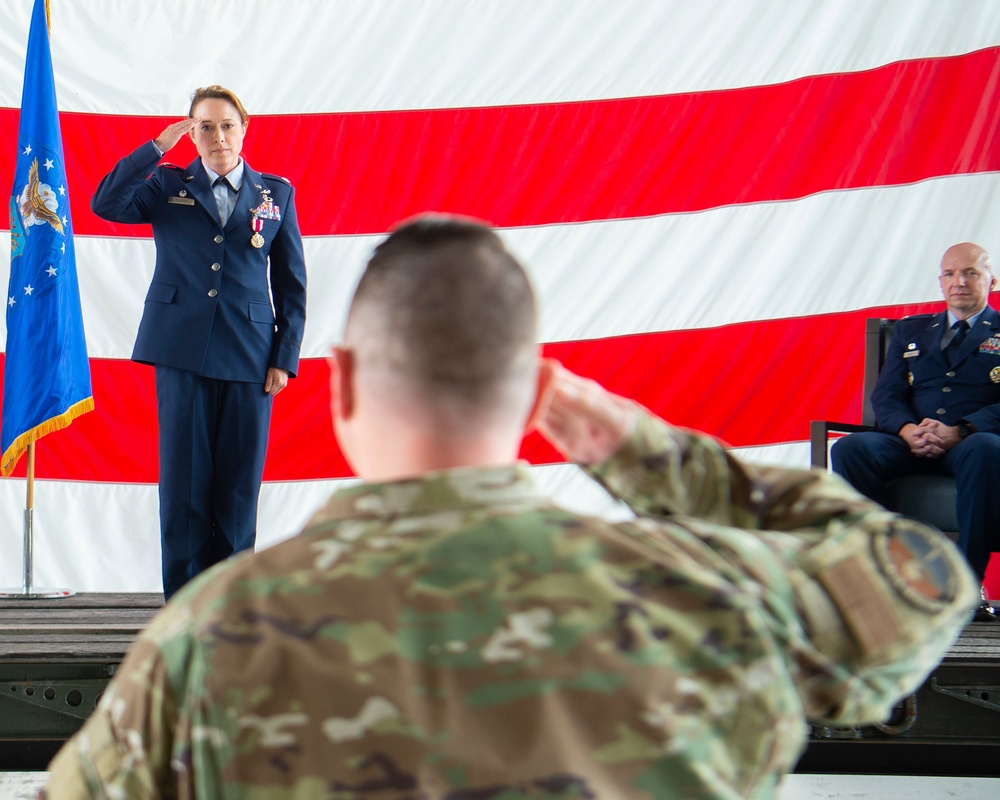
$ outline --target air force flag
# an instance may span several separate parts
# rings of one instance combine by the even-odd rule
[[[11,254],[10,279],[6,300],[7,333],[2,412],[2,474],[7,477],[29,445],[46,434],[65,427],[94,406],[76,270],[69,201],[48,34],[45,0],[35,0],[27,49],[13,190],[10,202]]]

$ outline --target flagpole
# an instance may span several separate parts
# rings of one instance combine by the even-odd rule
[[[74,419],[94,407],[76,270],[73,233],[50,44],[49,0],[33,0],[27,45],[14,179],[10,208],[11,231],[10,286],[6,311],[7,336],[0,432],[0,474],[9,477],[22,454],[27,454],[27,493],[24,523],[23,581],[20,589],[0,590],[0,599],[63,598],[76,593],[65,589],[38,589],[33,584],[33,549],[35,446],[37,439],[68,426]]]
[[[75,594],[73,590],[63,589],[34,589],[33,584],[33,527],[34,491],[35,441],[27,445],[26,458],[27,476],[26,499],[26,505],[24,513],[23,578],[21,591],[11,590],[0,590],[0,600],[13,599],[52,599],[69,597]]]
[[[23,570],[23,580],[22,584],[23,594],[30,595],[32,591],[33,569],[33,526],[34,490],[35,443],[33,442],[27,447],[27,474],[26,501],[24,525]]]

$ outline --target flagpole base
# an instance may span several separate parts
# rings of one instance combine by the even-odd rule
[[[0,589],[0,601],[5,600],[15,600],[58,599],[70,597],[76,594],[76,591],[65,589],[41,588],[33,587],[31,591],[26,592],[22,589]]]

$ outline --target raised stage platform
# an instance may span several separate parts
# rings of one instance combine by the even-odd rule
[[[133,640],[163,604],[163,594],[103,594],[93,593],[52,600],[20,599],[0,600],[0,770],[43,770],[60,745],[81,726],[93,709]]]
[[[163,604],[162,594],[83,594],[58,600],[0,600],[0,770],[43,770],[58,748],[89,716],[134,638]],[[796,771],[802,773],[1000,776],[1000,623],[971,623],[923,687],[901,705],[884,725],[857,729],[813,728],[811,742]]]

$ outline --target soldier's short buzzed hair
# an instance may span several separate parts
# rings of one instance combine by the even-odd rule
[[[536,363],[536,303],[531,283],[523,267],[488,226],[471,219],[440,215],[423,215],[398,227],[375,249],[355,292],[348,321],[353,346],[360,348],[369,364],[377,364],[438,396],[445,396],[473,403],[488,403],[491,393],[506,380],[531,375]]]
[[[201,100],[210,99],[222,99],[232,104],[237,110],[243,123],[248,121],[249,116],[244,106],[235,93],[231,90],[220,85],[212,85],[207,87],[203,87],[196,89],[192,96],[191,103],[189,107],[189,117],[193,117],[195,108]]]

